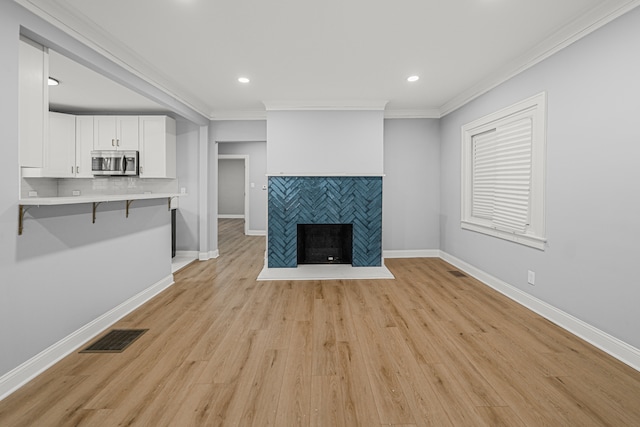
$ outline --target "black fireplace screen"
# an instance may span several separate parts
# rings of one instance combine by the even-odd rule
[[[352,224],[297,224],[297,264],[352,264],[352,243],[353,239]]]

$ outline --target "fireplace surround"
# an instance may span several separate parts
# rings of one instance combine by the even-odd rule
[[[270,176],[268,190],[268,239],[267,262],[269,268],[293,268],[297,266],[298,224],[352,224],[352,259],[351,264],[355,267],[370,267],[382,265],[382,176]]]

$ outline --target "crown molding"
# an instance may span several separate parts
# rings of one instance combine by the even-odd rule
[[[372,100],[368,101],[358,100],[333,100],[329,101],[263,101],[267,111],[315,111],[324,110],[329,111],[333,110],[348,111],[383,111],[388,101],[384,100]]]
[[[27,0],[13,0],[18,4],[44,21],[97,53],[116,66],[146,83],[173,100],[205,119],[207,118],[207,108],[197,97],[184,93],[179,93],[168,88],[172,86],[170,77],[165,75],[149,62],[143,60],[125,44],[121,43],[113,38],[109,33],[85,15],[74,10],[67,0],[59,0],[55,2]],[[71,53],[70,57],[91,69],[112,79],[134,91],[141,93],[137,88],[129,87],[126,82],[87,61],[83,61]],[[147,93],[143,94],[162,105],[174,108],[162,99]],[[68,53],[62,46],[60,53],[64,54]],[[49,46],[57,50],[57,46]]]
[[[207,114],[207,109],[203,102],[191,94],[167,89],[172,86],[170,77],[163,75],[162,71],[144,61],[125,45],[116,41],[105,31],[85,16],[74,11],[67,0],[59,0],[54,2],[31,0],[13,0],[18,4],[61,31],[103,56],[109,61],[173,99],[195,113],[211,120],[262,120],[266,118],[265,111],[217,111]],[[436,109],[414,110],[393,110],[385,111],[385,118],[440,118],[456,110],[510,79],[535,65],[640,5],[640,0],[607,0],[564,27],[515,60],[466,89]],[[327,110],[384,110],[387,101],[357,101],[300,102],[286,102],[274,101],[264,102],[267,111],[286,110],[292,111]],[[167,103],[156,97],[152,97],[163,105]]]
[[[625,1],[607,1],[583,15],[550,36],[526,53],[507,65],[461,93],[444,104],[440,108],[440,117],[447,115],[515,76],[530,68],[570,45],[628,12],[640,5],[640,0],[627,0]]]
[[[384,117],[386,119],[396,119],[419,118],[436,118],[436,119],[441,117],[440,110],[436,108],[432,109],[407,109],[389,110],[385,110]]]
[[[265,110],[219,110],[211,113],[209,119],[213,121],[234,120],[266,120],[267,116]]]
[[[213,121],[234,120],[267,120],[266,110],[223,110],[213,112],[208,119]],[[402,110],[384,110],[384,119],[405,119],[428,118],[441,118],[440,113],[438,109],[406,109]],[[333,108],[313,108],[294,109],[284,108],[282,109],[278,108],[271,111],[283,111],[300,110],[304,111],[331,110],[338,111],[351,110],[355,111],[360,110],[372,110],[367,108],[357,108],[347,109],[343,107]]]

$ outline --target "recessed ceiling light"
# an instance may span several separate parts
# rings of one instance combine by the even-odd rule
[[[245,77],[239,77],[238,80],[238,82],[243,83],[249,83],[250,81],[250,79]]]
[[[57,86],[59,83],[59,81],[51,77],[49,77],[48,80],[48,86]]]
[[[412,82],[418,81],[420,77],[416,75],[414,75],[409,77],[408,76],[407,81]]]

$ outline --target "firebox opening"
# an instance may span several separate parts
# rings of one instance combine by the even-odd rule
[[[352,224],[297,224],[297,264],[352,264],[352,243],[353,239]]]

